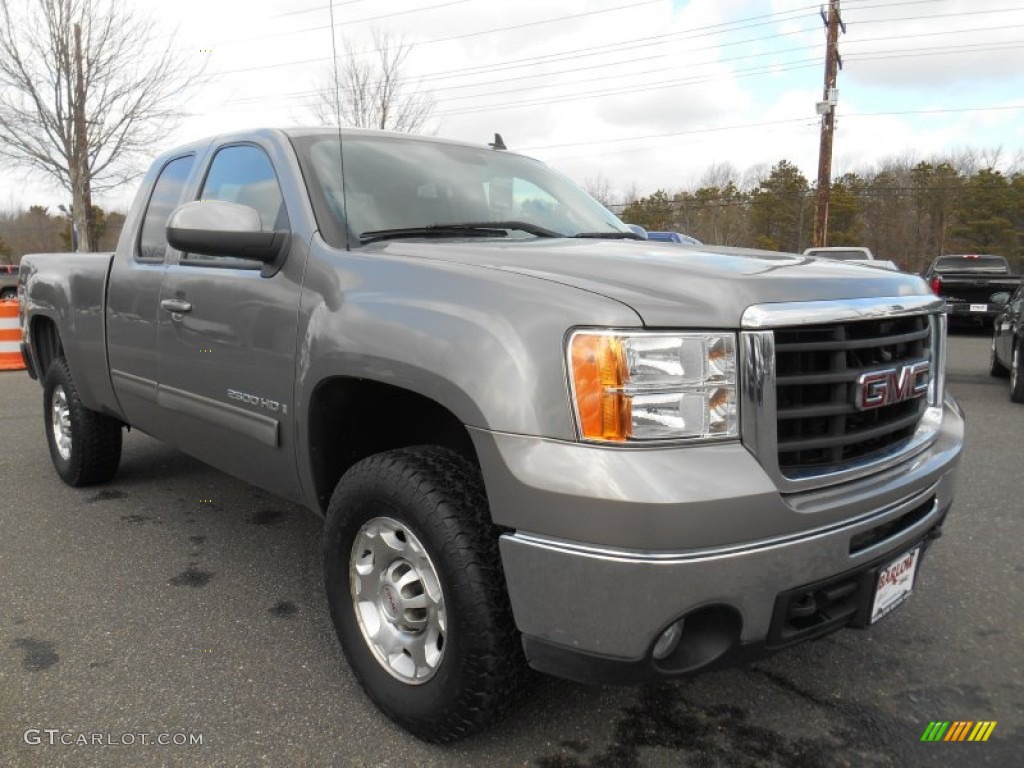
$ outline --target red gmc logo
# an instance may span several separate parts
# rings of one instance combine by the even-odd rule
[[[868,410],[923,396],[927,393],[930,379],[930,364],[927,360],[898,367],[885,369],[863,374],[855,381],[857,386],[855,404],[859,410]]]

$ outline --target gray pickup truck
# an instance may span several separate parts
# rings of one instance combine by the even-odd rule
[[[568,180],[532,159],[493,147],[357,130],[263,130],[213,138],[166,153],[152,164],[128,216],[115,254],[26,255],[22,263],[24,357],[43,387],[43,422],[56,472],[73,487],[110,480],[118,467],[123,427],[137,428],[214,466],[323,514],[324,577],[330,613],[353,672],[375,704],[401,725],[427,741],[454,741],[492,720],[516,697],[525,667],[589,682],[650,682],[737,662],[839,629],[873,624],[911,595],[924,553],[950,510],[963,435],[962,413],[944,388],[946,321],[940,301],[919,277],[770,252],[689,251],[685,257],[643,240]]]

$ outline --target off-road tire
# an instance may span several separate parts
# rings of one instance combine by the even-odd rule
[[[44,378],[44,426],[52,462],[58,474],[64,482],[73,487],[87,486],[106,482],[114,476],[119,466],[122,446],[122,424],[115,419],[89,409],[83,405],[67,362],[63,357],[57,357],[50,365]],[[54,401],[62,392],[65,404],[69,429],[70,449],[68,456],[62,456],[54,430]]]
[[[479,470],[473,463],[453,451],[435,446],[420,446],[378,453],[355,464],[340,480],[332,496],[325,521],[323,552],[326,593],[335,629],[355,677],[373,702],[394,721],[425,742],[444,743],[464,738],[499,718],[518,697],[525,670],[520,638],[513,621],[498,549],[498,530],[492,525]],[[442,658],[427,682],[411,683],[396,678],[374,655],[357,618],[351,574],[354,541],[366,522],[383,518],[401,524],[422,544],[438,575],[447,619]]]

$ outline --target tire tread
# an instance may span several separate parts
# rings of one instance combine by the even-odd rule
[[[383,476],[394,481],[394,496],[414,497],[420,509],[446,531],[441,558],[452,564],[468,583],[449,584],[470,605],[475,648],[461,667],[463,685],[455,702],[445,711],[413,720],[383,706],[356,665],[352,668],[363,689],[386,713],[419,738],[434,743],[446,743],[465,738],[502,716],[515,702],[526,683],[527,672],[519,635],[513,618],[500,557],[497,528],[492,524],[478,467],[459,454],[439,446],[415,446],[374,455],[353,466],[338,484],[330,505],[344,516],[343,499],[355,489],[378,484]]]
[[[68,364],[65,358],[59,356],[51,364],[47,372],[44,393],[45,422],[48,430],[47,437],[54,463],[65,482],[74,487],[88,486],[107,482],[116,474],[120,461],[122,446],[122,424],[115,419],[87,408],[82,402]],[[50,393],[59,384],[63,387],[68,400],[72,425],[72,455],[63,472],[58,462],[59,458],[50,433]]]

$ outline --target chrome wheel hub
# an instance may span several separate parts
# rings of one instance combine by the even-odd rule
[[[51,398],[51,426],[56,447],[62,459],[66,461],[70,460],[72,438],[70,420],[70,409],[65,391],[61,385],[57,385],[53,391]]]
[[[377,517],[366,522],[356,534],[350,557],[350,573],[351,595],[356,617],[365,642],[383,668],[400,681],[410,684],[422,684],[431,679],[437,671],[443,657],[447,628],[444,599],[436,569],[425,549],[416,536],[403,524],[391,518]]]

